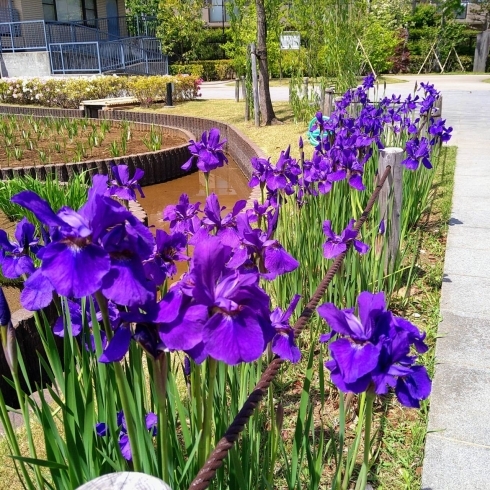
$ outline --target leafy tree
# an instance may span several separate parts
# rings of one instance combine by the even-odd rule
[[[152,16],[156,15],[158,10],[159,0],[126,0],[126,13],[131,16],[137,16],[139,17],[143,15]]]
[[[263,0],[256,0],[257,28],[257,42],[256,51],[258,62],[258,67],[260,75],[259,96],[261,113],[264,125],[271,125],[276,119],[270,95],[267,50],[267,26],[265,5]]]
[[[390,71],[393,65],[393,57],[395,53],[395,49],[399,43],[398,32],[389,27],[383,22],[379,20],[374,16],[370,14],[367,27],[362,37],[363,46],[372,65],[376,73],[386,73]]]
[[[158,37],[161,39],[163,51],[172,56],[173,55],[184,62],[198,59],[198,50],[206,36],[206,27],[202,18],[202,10],[205,6],[204,0],[160,0],[158,14],[159,26],[157,32]]]

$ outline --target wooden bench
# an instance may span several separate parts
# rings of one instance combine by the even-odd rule
[[[91,100],[87,100],[81,101],[80,106],[80,110],[84,110],[85,117],[94,118],[98,118],[98,110],[109,110],[115,107],[133,105],[138,103],[138,100],[134,97],[116,97],[114,98],[99,99]]]

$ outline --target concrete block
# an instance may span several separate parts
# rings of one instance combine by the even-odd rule
[[[429,431],[436,431],[443,437],[474,444],[490,446],[490,419],[487,408],[490,397],[490,370],[466,367],[452,362],[444,362],[436,365],[431,398],[431,405],[429,415]],[[477,364],[477,359],[472,360]],[[460,336],[464,336],[463,330]]]
[[[477,170],[476,164],[469,169],[468,174],[465,169],[460,171],[456,177],[453,199],[457,197],[488,198],[490,195],[490,176],[488,172],[490,168],[490,163],[488,164],[480,164]],[[476,176],[478,170],[483,175]]]
[[[51,69],[49,57],[49,53],[46,51],[41,51],[37,52],[2,53],[2,77],[36,77],[51,76]]]
[[[488,490],[490,486],[490,478],[488,474],[488,470],[490,459],[490,447],[485,447],[465,444],[443,438],[436,434],[427,434],[426,448],[422,478],[422,490]]]
[[[474,279],[478,276],[461,275],[445,273],[443,279],[441,300],[440,307],[441,311],[451,311],[455,314],[469,317],[486,319],[490,317],[490,279],[486,278],[480,278]]]
[[[489,214],[490,199],[465,197],[457,196],[457,199],[454,199],[451,215],[451,219],[456,219],[464,225],[474,227],[486,227],[490,226],[490,212]]]
[[[443,312],[442,317],[442,321],[439,325],[438,330],[438,337],[436,349],[436,362],[441,363],[437,369],[443,373],[450,363],[458,366],[462,366],[486,369],[490,370],[490,319],[477,319],[465,316],[457,315],[450,312]]]
[[[481,244],[482,249],[449,247],[446,249],[446,253],[444,265],[444,272],[450,276],[451,274],[475,276],[480,277],[490,278],[490,242],[484,243],[478,239],[475,239],[476,242]]]
[[[456,224],[450,227],[450,232],[447,239],[447,249],[446,253],[453,248],[464,249],[465,253],[468,250],[490,250],[490,226],[486,227],[457,226]]]

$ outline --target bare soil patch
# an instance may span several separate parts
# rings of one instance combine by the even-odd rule
[[[167,130],[159,125],[143,129],[139,126],[125,122],[101,122],[95,121],[51,119],[45,118],[38,120],[21,116],[17,118],[7,117],[0,118],[0,168],[63,163],[107,159],[171,148],[187,143],[187,139]]]

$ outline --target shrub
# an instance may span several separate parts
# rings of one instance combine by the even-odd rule
[[[195,76],[202,78],[204,70],[202,64],[196,63],[191,64],[174,64],[170,65],[170,71],[172,75],[187,74]]]
[[[164,100],[166,96],[167,84],[172,81],[172,77],[164,76],[152,76],[150,77],[135,77],[128,80],[128,88],[131,95],[137,98],[141,105],[147,107],[159,100]]]
[[[204,61],[194,62],[190,62],[184,65],[180,64],[175,64],[170,66],[170,70],[173,75],[182,74],[187,74],[201,78],[207,81],[218,80],[222,80],[234,78],[235,72],[232,60],[212,60],[208,61]]]
[[[109,76],[62,78],[0,79],[0,102],[15,104],[36,104],[50,107],[71,108],[78,108],[83,100],[99,99],[124,96],[134,96],[144,105],[149,105],[160,99],[166,98],[166,83],[173,83],[173,101],[189,100],[198,96],[201,79],[198,75],[177,75],[175,76],[135,76],[127,77]]]

